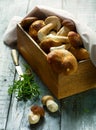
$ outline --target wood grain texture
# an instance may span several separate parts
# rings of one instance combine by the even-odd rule
[[[15,74],[15,68],[12,61],[10,54],[10,48],[4,45],[3,40],[3,35],[11,18],[16,15],[23,17],[37,5],[39,5],[37,4],[49,6],[51,7],[65,9],[70,12],[77,18],[82,22],[82,21],[85,23],[95,31],[96,31],[96,25],[94,21],[96,21],[96,1],[94,0],[41,0],[37,0],[39,1],[33,0],[0,0],[0,17],[1,15],[0,24],[0,37],[1,35],[0,42],[0,130],[96,130],[96,89],[66,98],[65,98],[61,100],[55,100],[58,102],[59,106],[59,111],[56,113],[51,113],[46,109],[45,108],[46,113],[44,119],[40,121],[40,123],[34,126],[30,126],[28,122],[27,115],[29,111],[31,105],[36,104],[42,105],[40,100],[42,95],[49,94],[51,94],[49,90],[46,87],[41,81],[37,75],[35,75],[36,81],[40,86],[42,93],[39,100],[33,101],[29,101],[25,103],[23,102],[17,102],[17,101],[14,95],[12,95],[12,100],[9,96],[7,92],[9,84],[13,84],[14,78],[16,79]],[[24,64],[22,64],[27,62],[20,56],[20,63],[22,67],[23,68],[24,68]]]

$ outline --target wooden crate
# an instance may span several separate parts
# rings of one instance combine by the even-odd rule
[[[70,96],[74,94],[76,94],[96,87],[96,80],[94,75],[96,75],[96,69],[91,62],[89,58],[89,60],[80,62],[79,65],[77,72],[69,76],[65,76],[61,74],[57,75],[58,74],[54,73],[47,61],[46,56],[46,55],[38,45],[23,29],[20,25],[21,24],[18,24],[17,28],[18,46],[17,44],[18,48],[19,51],[26,60],[30,65],[32,68],[38,75],[44,83],[55,96],[59,99]],[[25,17],[32,16],[38,17],[38,19],[44,19],[48,16],[52,15],[56,15],[62,19],[64,19],[65,18],[61,15],[59,15],[46,9],[41,9],[37,7],[35,8]]]
[[[46,55],[38,45],[23,29],[19,23],[17,27],[18,43],[18,49],[19,51],[26,60],[30,65],[35,72],[36,72],[43,82],[55,96],[59,99],[73,95],[79,93],[83,92],[89,89],[95,88],[96,86],[96,76],[95,78],[96,73],[96,69],[91,62],[90,59],[85,61],[80,62],[79,65],[77,72],[69,76],[65,76],[61,74],[57,75],[58,74],[54,73],[47,61],[46,56]]]

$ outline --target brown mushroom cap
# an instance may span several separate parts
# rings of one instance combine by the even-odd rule
[[[28,30],[30,25],[32,24],[30,23],[32,23],[38,19],[37,17],[27,17],[23,19],[20,24],[21,24],[22,27],[26,30]]]
[[[76,72],[78,66],[77,61],[75,57],[72,53],[68,51],[63,49],[62,50],[58,49],[60,50],[54,50],[49,53],[48,52],[47,59],[49,63],[52,68],[52,70],[58,74],[63,73],[65,75],[69,75],[75,72]]]
[[[44,116],[45,114],[45,112],[43,108],[39,106],[35,105],[31,107],[31,111],[35,114],[37,115]]]
[[[50,52],[50,48],[53,47],[54,47],[62,45],[62,42],[57,41],[53,39],[47,38],[46,37],[43,41],[42,40],[40,44],[39,44],[42,49],[45,53],[49,53]]]
[[[73,31],[71,31],[68,33],[68,37],[69,41],[73,47],[77,48],[83,45],[83,43],[80,35],[77,33]]]
[[[54,100],[54,98],[53,97],[49,95],[46,95],[42,97],[41,101],[43,105],[46,105],[46,102],[49,100]]]
[[[78,48],[70,47],[69,51],[75,56],[78,61],[89,59],[89,52],[84,48]]]
[[[37,40],[38,39],[37,34],[40,29],[45,26],[45,22],[42,20],[38,20],[34,21],[30,26],[29,29],[29,34],[33,39]]]
[[[64,19],[62,23],[62,25],[68,28],[69,28],[70,31],[75,31],[76,33],[76,27],[74,21],[70,19]]]

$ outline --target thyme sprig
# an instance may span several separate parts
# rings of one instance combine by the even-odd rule
[[[9,95],[12,95],[10,94],[15,93],[16,97],[19,101],[21,100],[26,101],[33,98],[38,97],[40,94],[39,86],[38,85],[35,81],[34,78],[34,76],[35,75],[26,73],[22,75],[21,78],[19,78],[19,80],[14,81],[13,85],[10,85],[8,91]],[[23,79],[22,81],[21,79],[22,77]]]

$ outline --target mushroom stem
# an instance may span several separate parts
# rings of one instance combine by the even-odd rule
[[[45,104],[47,108],[50,112],[54,112],[58,111],[58,104],[55,102],[53,97],[49,95],[46,95],[42,97],[41,101],[44,106]]]
[[[30,114],[29,112],[28,119],[30,124],[35,124],[39,122],[40,118],[44,116],[45,114],[45,112],[43,108],[39,106],[35,105],[36,106],[32,106],[31,109]]]
[[[42,28],[38,31],[38,37],[41,42],[47,34],[54,28],[56,24],[52,23],[50,23],[48,24]]]
[[[38,38],[41,42],[45,36],[52,30],[54,30],[58,31],[60,29],[61,25],[60,19],[56,16],[50,16],[45,19],[45,23],[46,25],[38,31]]]
[[[68,32],[70,31],[69,28],[63,26],[57,33],[57,35],[62,36],[67,36]]]
[[[65,43],[69,43],[69,41],[68,37],[64,36],[59,36],[51,34],[48,35],[44,38],[49,38],[55,40],[59,42]]]
[[[28,116],[28,119],[30,124],[34,124],[38,123],[40,119],[40,115],[38,115],[34,114],[31,110]]]
[[[46,103],[46,105],[47,107],[50,112],[56,112],[58,110],[58,106],[56,102],[52,100],[48,100]]]
[[[60,46],[52,47],[51,46],[50,51],[57,50],[66,49],[67,50],[71,47],[70,43],[68,44],[64,44]]]

